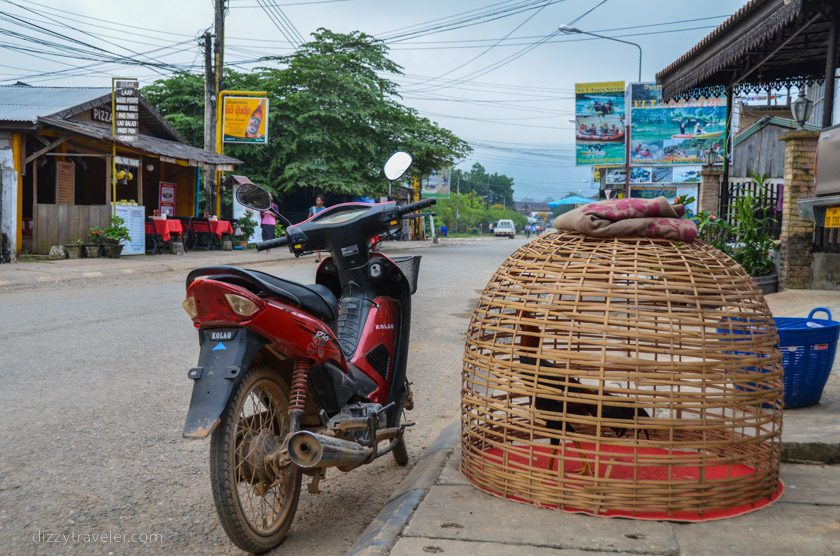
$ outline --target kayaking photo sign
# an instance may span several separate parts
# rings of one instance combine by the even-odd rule
[[[604,165],[625,163],[625,81],[586,83],[576,84],[575,117],[576,147],[576,165]]]
[[[718,163],[722,163],[726,125],[726,96],[706,98],[663,101],[660,86],[654,84],[638,83],[630,86],[630,162],[634,165],[694,165],[706,163],[706,153],[710,150],[717,153]]]

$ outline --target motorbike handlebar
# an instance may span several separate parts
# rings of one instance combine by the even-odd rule
[[[262,251],[277,247],[281,247],[288,244],[288,239],[284,236],[279,238],[278,238],[257,243],[256,248],[257,251]]]
[[[436,199],[425,199],[420,201],[413,203],[408,204],[398,208],[398,212],[400,216],[434,205],[436,203]]]

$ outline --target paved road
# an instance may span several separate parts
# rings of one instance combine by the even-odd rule
[[[114,552],[237,553],[217,521],[208,478],[208,442],[182,440],[181,430],[192,387],[185,373],[197,359],[196,333],[179,305],[183,297],[183,274],[170,273],[143,279],[131,278],[0,294],[0,350],[2,363],[0,409],[0,553],[63,552]],[[424,255],[418,292],[415,297],[409,375],[414,384],[416,409],[408,416],[419,423],[407,435],[412,465],[458,409],[460,363],[464,332],[477,297],[497,265],[523,241],[498,240],[469,242],[413,252]],[[304,493],[291,534],[277,554],[342,554],[380,509],[408,469],[397,468],[389,456],[346,475],[331,469],[317,497]],[[315,277],[312,258],[261,268],[293,280],[310,281]],[[82,535],[105,532],[134,536],[135,544],[78,543]],[[149,535],[160,535],[163,540],[144,543]]]

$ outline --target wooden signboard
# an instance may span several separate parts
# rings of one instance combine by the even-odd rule
[[[75,204],[75,163],[70,161],[56,161],[56,204],[67,204],[71,205]]]

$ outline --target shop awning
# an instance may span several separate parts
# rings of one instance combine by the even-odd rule
[[[555,208],[559,206],[570,205],[575,205],[588,204],[593,202],[595,200],[574,195],[555,201],[551,201],[546,204],[551,208]]]
[[[121,146],[134,149],[157,156],[186,162],[192,165],[205,164],[220,166],[231,166],[241,164],[240,160],[232,157],[218,154],[180,142],[139,134],[133,143],[116,141]],[[67,120],[51,117],[40,117],[37,122],[42,126],[81,135],[92,139],[112,142],[111,127],[84,122]]]
[[[722,24],[674,62],[657,74],[657,82],[662,85],[664,98],[677,98],[689,96],[703,96],[715,87],[741,84],[746,90],[757,84],[777,88],[824,78],[829,24],[828,12],[831,2],[824,0],[750,0]]]

